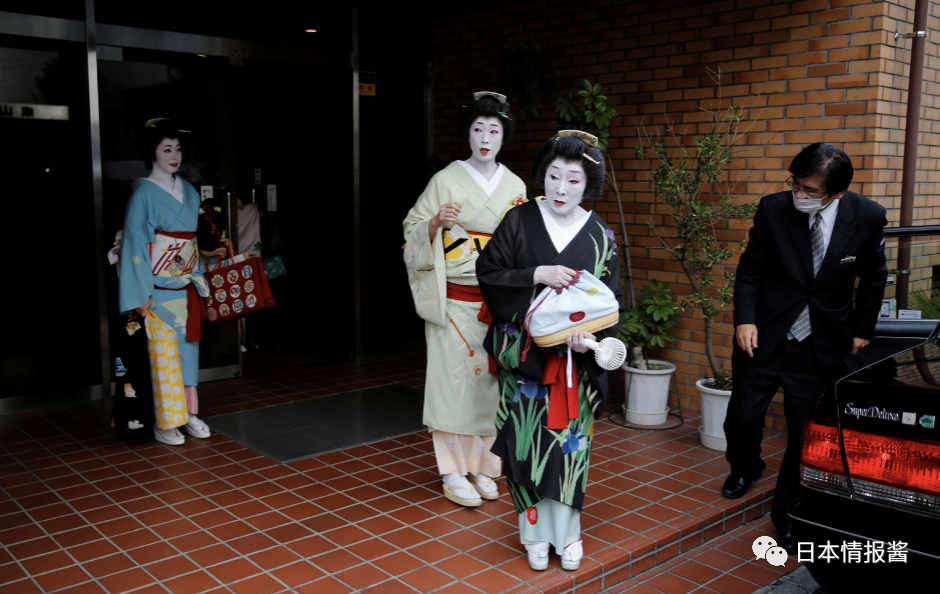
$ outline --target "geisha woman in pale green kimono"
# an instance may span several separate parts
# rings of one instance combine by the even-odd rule
[[[182,162],[181,131],[165,118],[148,121],[137,138],[141,157],[152,171],[149,177],[135,180],[128,204],[122,235],[120,261],[120,312],[137,317],[138,326],[128,326],[146,332],[156,418],[154,434],[158,441],[171,445],[182,445],[185,439],[178,429],[183,428],[191,437],[209,438],[210,430],[198,417],[198,367],[202,320],[209,289],[204,278],[195,238],[200,200],[199,195],[192,185],[176,174]]]
[[[431,432],[439,472],[443,478],[442,492],[447,499],[464,506],[478,506],[499,496],[494,478],[501,475],[501,459],[489,452],[496,435],[496,414],[498,403],[497,377],[482,343],[489,325],[476,277],[475,264],[505,212],[515,204],[525,200],[525,182],[495,160],[501,148],[512,136],[515,127],[509,105],[504,95],[487,92],[476,92],[461,116],[459,134],[469,140],[471,155],[466,161],[454,161],[433,177],[403,223],[406,242],[404,258],[418,315],[426,321],[425,329],[428,357],[423,420]]]

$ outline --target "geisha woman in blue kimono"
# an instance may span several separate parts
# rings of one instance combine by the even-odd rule
[[[179,428],[195,438],[209,438],[209,428],[198,417],[198,369],[201,322],[205,315],[205,298],[209,295],[196,242],[197,220],[200,203],[200,196],[191,184],[177,175],[183,156],[180,144],[181,131],[168,120],[163,118],[148,121],[137,139],[141,158],[152,172],[148,177],[134,180],[123,229],[120,263],[120,311],[131,316],[137,316],[141,330],[146,331],[156,418],[154,434],[158,441],[171,445],[181,445],[186,441]]]

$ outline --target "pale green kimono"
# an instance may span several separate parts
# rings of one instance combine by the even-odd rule
[[[504,167],[501,180],[490,197],[460,162],[453,162],[434,176],[403,222],[406,242],[404,257],[417,312],[426,322],[428,361],[423,422],[433,431],[442,431],[459,435],[492,436],[496,434],[495,420],[499,394],[496,375],[489,374],[488,356],[481,343],[489,327],[476,319],[482,304],[447,299],[446,283],[477,286],[475,264],[479,253],[509,208],[517,202],[525,199],[525,184],[520,178]],[[429,222],[445,203],[459,203],[462,211],[456,224],[470,235],[469,239],[457,229],[439,229],[433,240],[429,240]]]

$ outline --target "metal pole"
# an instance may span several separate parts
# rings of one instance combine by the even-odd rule
[[[230,254],[238,253],[237,220],[237,211],[233,209],[232,198],[231,191],[226,191],[227,199],[227,216],[228,238],[231,243],[232,248]],[[243,344],[243,327],[245,322],[244,318],[238,320],[237,329],[237,340],[236,351],[238,358],[237,369],[235,376],[242,376],[243,353],[241,349]]]
[[[98,296],[99,331],[101,347],[101,393],[98,398],[111,393],[110,386],[111,369],[107,293],[105,289],[107,269],[105,254],[106,250],[104,238],[103,193],[97,66],[97,54],[94,0],[85,0],[85,33],[87,53],[87,70],[89,101],[89,111],[94,215],[95,255]]]
[[[913,25],[904,150],[900,214],[900,226],[911,226],[913,222],[913,204],[916,181],[919,125],[923,79],[924,59],[926,39],[928,8],[928,0],[916,0]],[[897,269],[897,306],[899,310],[907,308],[909,291],[910,237],[899,238]],[[918,34],[923,31],[923,36]]]
[[[352,134],[353,156],[353,235],[354,311],[354,343],[353,358],[359,360],[362,356],[362,329],[361,306],[362,278],[360,241],[361,237],[360,214],[360,102],[359,93],[359,51],[358,12],[357,8],[352,8],[352,48],[351,59],[352,81]]]

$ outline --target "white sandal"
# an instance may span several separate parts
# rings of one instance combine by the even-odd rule
[[[477,507],[482,505],[482,500],[480,497],[472,498],[465,498],[460,496],[457,492],[458,491],[465,493],[468,492],[467,488],[461,485],[450,486],[443,482],[443,495],[449,500],[466,507]]]
[[[194,415],[190,414],[189,419],[185,427],[186,433],[193,437],[202,439],[210,437],[211,433],[207,425]]]
[[[499,493],[497,483],[488,476],[481,474],[477,475],[469,474],[466,477],[471,484],[479,494],[482,499],[489,500],[495,500],[499,498]]]
[[[538,571],[543,571],[547,569],[549,560],[549,542],[540,542],[532,545],[524,545],[527,552],[528,563],[533,570]]]
[[[583,544],[581,539],[566,546],[561,555],[561,565],[563,569],[571,571],[579,569],[581,561],[583,557]]]
[[[177,428],[173,428],[166,430],[160,430],[156,424],[153,426],[154,436],[157,441],[169,445],[181,445],[185,443],[185,437],[181,434],[179,432]]]

